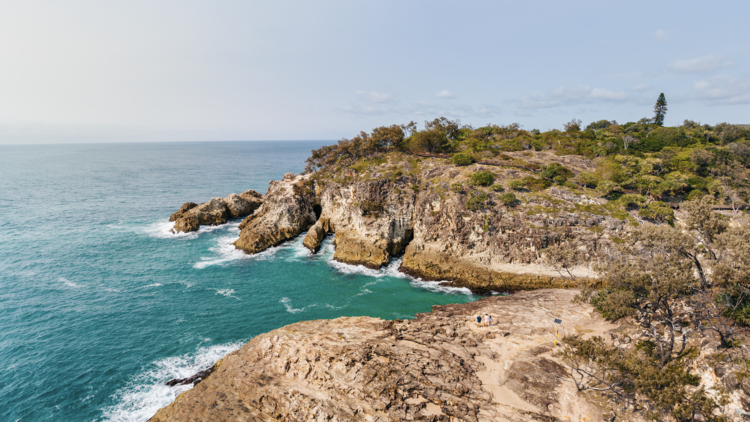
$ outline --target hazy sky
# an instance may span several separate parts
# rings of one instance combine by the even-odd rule
[[[659,92],[664,92],[669,103],[666,125],[677,125],[687,118],[707,123],[750,123],[750,2],[746,1],[405,1],[139,1],[67,1],[3,0],[0,4],[0,144],[78,142],[226,140],[340,139],[377,126],[444,116],[474,125],[520,123],[526,129],[558,128],[575,116],[585,123],[606,118],[626,122],[649,116]]]

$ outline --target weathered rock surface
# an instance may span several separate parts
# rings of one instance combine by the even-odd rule
[[[323,240],[325,239],[327,232],[327,220],[323,219],[320,219],[309,229],[303,241],[303,245],[314,253],[315,253],[319,250]]]
[[[174,232],[189,232],[196,231],[203,225],[217,225],[226,223],[228,218],[237,218],[247,216],[256,210],[263,202],[263,195],[251,190],[249,190],[239,195],[233,193],[225,198],[217,197],[212,199],[205,203],[197,204],[190,202],[185,204],[176,212],[170,216],[170,221],[175,221]]]
[[[401,421],[405,420],[444,421],[452,420],[471,421],[602,421],[604,410],[578,393],[573,383],[562,381],[568,372],[555,355],[553,317],[562,318],[567,334],[598,335],[615,328],[592,312],[591,306],[570,303],[576,291],[539,290],[506,297],[492,297],[468,304],[436,306],[431,313],[419,314],[414,320],[386,321],[375,318],[360,317],[300,322],[261,335],[215,364],[211,375],[151,417],[150,422],[216,421],[324,421]],[[475,317],[486,313],[493,317],[494,326],[478,327]]]
[[[310,188],[310,177],[286,173],[282,181],[271,181],[264,203],[250,216],[239,225],[241,230],[239,239],[234,243],[235,247],[249,253],[257,253],[297,236],[316,222],[315,203],[314,193]]]

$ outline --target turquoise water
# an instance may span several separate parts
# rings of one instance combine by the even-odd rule
[[[197,202],[253,188],[265,194],[269,180],[281,178],[285,172],[301,172],[304,160],[321,142],[219,142],[215,143],[0,146],[0,375],[0,421],[145,421],[187,387],[168,388],[162,384],[171,378],[189,376],[209,365],[258,334],[300,320],[362,315],[393,319],[431,310],[431,305],[471,301],[477,298],[460,289],[447,289],[400,275],[397,261],[378,271],[332,262],[333,246],[329,238],[319,254],[312,256],[301,245],[302,237],[252,257],[236,251],[230,244],[238,237],[237,221],[179,237],[169,233],[168,216],[187,200]]]

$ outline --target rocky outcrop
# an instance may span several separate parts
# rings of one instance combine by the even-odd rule
[[[419,315],[413,320],[385,321],[377,318],[359,317],[300,322],[261,335],[215,364],[212,373],[153,416],[150,422],[283,420],[288,421],[397,421],[410,420],[433,421],[542,421],[573,420],[601,421],[606,410],[577,392],[574,383],[564,381],[569,372],[555,354],[553,318],[561,318],[567,334],[588,336],[602,334],[614,328],[593,312],[590,306],[570,303],[575,291],[542,290],[506,297],[493,297],[466,304],[433,307],[433,312]],[[495,323],[490,327],[478,327],[475,317],[489,313]]]
[[[408,188],[410,179],[404,178],[395,180],[378,180],[360,183],[344,184],[330,184],[323,189],[319,199],[322,209],[321,218],[327,221],[331,231],[336,234],[334,260],[356,265],[360,264],[370,268],[378,268],[388,263],[392,256],[401,254],[412,237],[412,221],[414,210],[413,206],[416,193]]]
[[[212,199],[205,203],[197,204],[190,202],[185,204],[176,212],[170,216],[170,220],[175,222],[173,232],[189,232],[196,231],[203,225],[217,225],[226,223],[228,218],[237,218],[246,216],[254,212],[263,202],[263,195],[251,190],[249,190],[239,195],[233,193],[225,198],[217,197]]]
[[[315,223],[317,219],[315,211],[315,195],[311,188],[310,176],[295,175],[288,172],[281,181],[271,181],[264,203],[259,209],[240,224],[240,238],[234,243],[235,247],[248,253],[257,253],[297,236]]]
[[[326,236],[328,231],[328,227],[327,220],[323,219],[320,219],[309,229],[303,241],[303,246],[304,246],[314,253],[318,252],[322,243]]]

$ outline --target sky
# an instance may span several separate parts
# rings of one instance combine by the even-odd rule
[[[664,124],[675,127],[687,119],[713,124],[722,122],[750,124],[750,2],[744,1],[393,1],[197,1],[3,0],[0,4],[0,144],[245,140],[335,140],[383,125],[419,122],[443,116],[473,125],[520,123],[524,129],[549,130],[577,117],[585,124],[603,119],[625,122],[652,116],[655,99],[663,91],[670,107]]]

